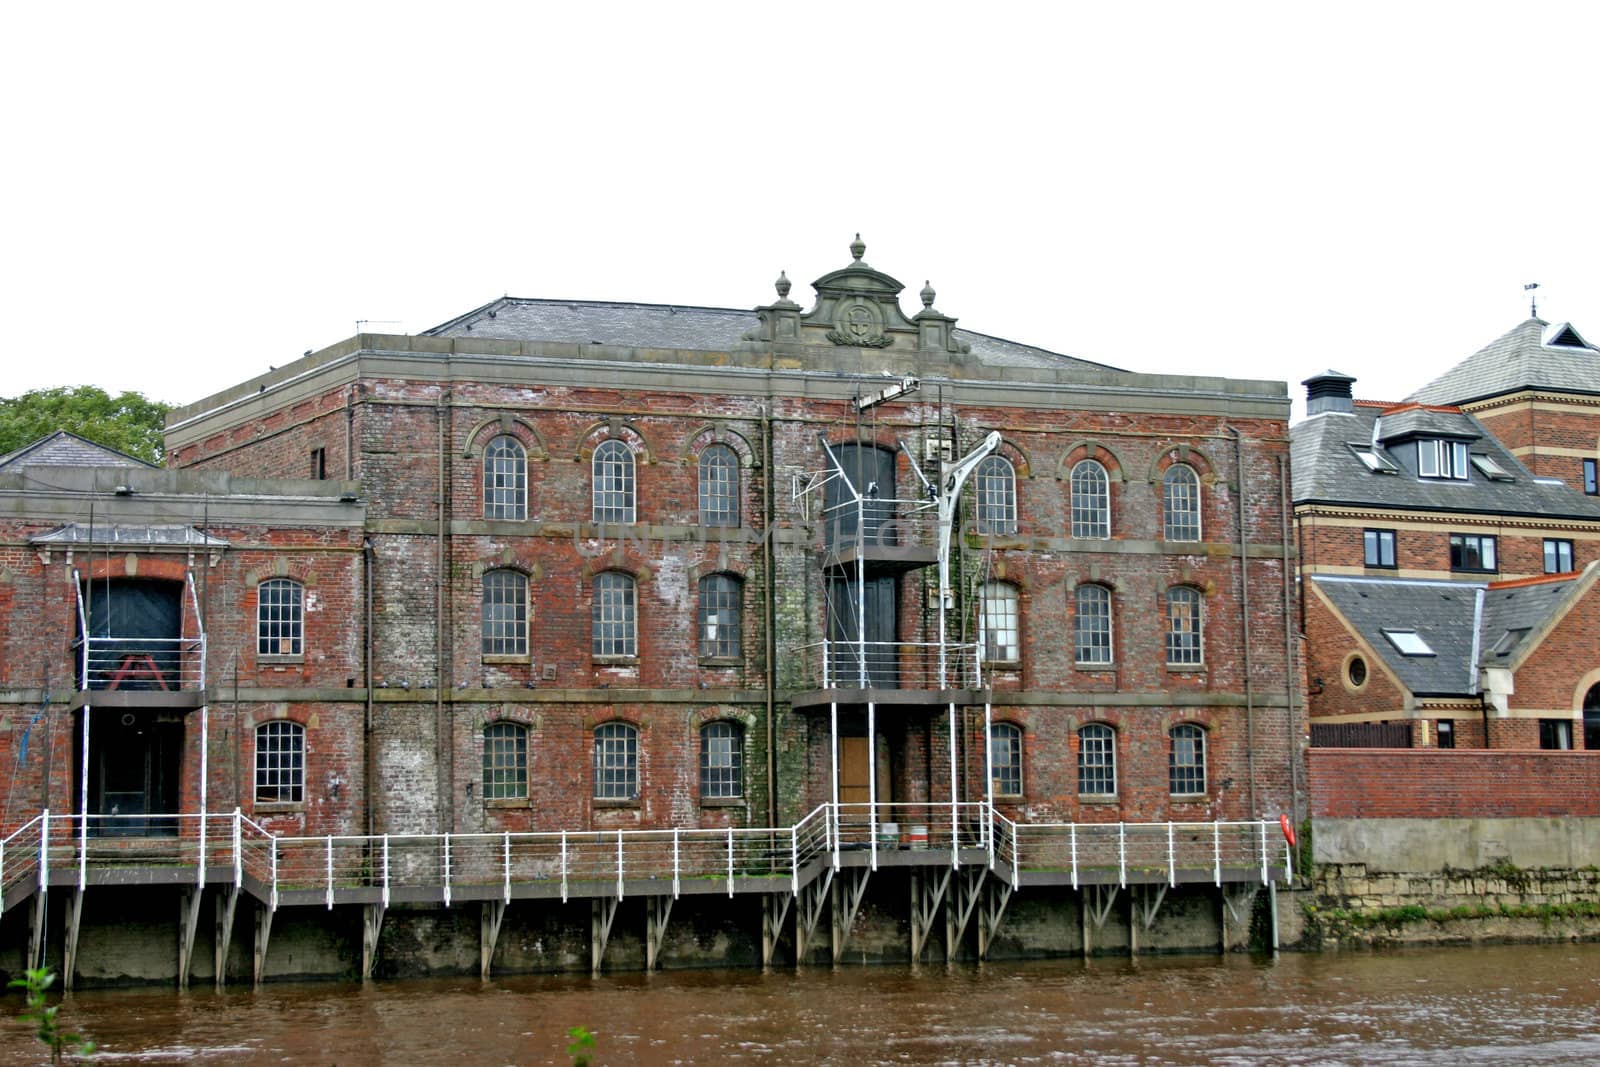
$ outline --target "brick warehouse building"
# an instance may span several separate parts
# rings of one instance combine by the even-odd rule
[[[359,335],[171,413],[164,477],[308,501],[301,533],[209,519],[202,533],[221,539],[194,600],[208,633],[207,715],[226,697],[236,731],[207,733],[206,781],[235,766],[232,800],[275,833],[422,835],[790,826],[827,801],[868,807],[855,817],[876,822],[938,823],[942,808],[989,801],[1018,822],[1097,824],[1268,819],[1297,810],[1303,717],[1297,695],[1287,478],[1287,400],[1282,383],[1136,374],[958,328],[925,285],[914,314],[900,308],[901,283],[868,265],[858,238],[849,264],[818,279],[811,309],[792,302],[783,276],[774,301],[751,310],[503,298],[417,336]],[[187,799],[200,775],[200,730],[186,719],[178,774]],[[58,761],[47,801],[64,811],[78,780]],[[268,562],[237,549],[286,539],[299,550]],[[92,490],[108,511],[147,495],[119,496],[102,474]],[[53,566],[32,546],[14,553],[22,570]],[[69,619],[73,592],[67,580],[54,608]],[[14,688],[15,719],[37,694]]]

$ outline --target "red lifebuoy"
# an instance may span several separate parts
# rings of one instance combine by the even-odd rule
[[[1280,826],[1286,841],[1291,848],[1296,847],[1297,843],[1295,831],[1287,814],[1282,814],[1280,817]]]

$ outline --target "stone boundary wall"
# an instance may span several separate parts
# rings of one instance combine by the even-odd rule
[[[1309,749],[1307,755],[1311,815],[1315,819],[1429,819],[1452,818],[1483,819],[1600,817],[1600,751],[1386,749]]]

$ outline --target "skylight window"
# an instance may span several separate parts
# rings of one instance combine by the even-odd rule
[[[1382,629],[1382,634],[1401,654],[1410,657],[1435,656],[1434,652],[1422,637],[1413,629]]]
[[[1349,447],[1356,456],[1371,472],[1383,474],[1397,474],[1397,468],[1373,448],[1362,445],[1350,444]]]
[[[1473,467],[1486,477],[1492,480],[1501,481],[1512,481],[1512,475],[1494,459],[1488,455],[1473,453],[1470,458]]]

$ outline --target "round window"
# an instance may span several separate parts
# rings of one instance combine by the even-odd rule
[[[1362,687],[1367,679],[1367,666],[1363,658],[1359,656],[1354,656],[1347,665],[1347,675],[1350,685],[1357,688]]]

